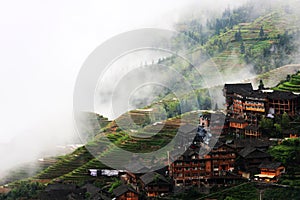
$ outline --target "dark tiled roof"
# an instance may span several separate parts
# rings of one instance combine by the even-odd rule
[[[111,200],[111,198],[103,194],[96,194],[93,198],[92,200]]]
[[[268,94],[263,92],[259,90],[254,90],[248,93],[249,97],[259,98],[263,99],[261,98],[267,98]]]
[[[283,134],[295,134],[299,133],[299,131],[291,129],[285,129],[284,131],[283,129]]]
[[[71,184],[55,183],[56,184],[51,184],[47,185],[46,189],[45,190],[45,191],[58,190],[65,190],[72,191],[76,190],[77,187],[75,186],[77,185]]]
[[[280,162],[264,162],[260,164],[259,167],[260,168],[272,169],[276,169],[282,165],[282,163]]]
[[[113,190],[113,194],[118,197],[119,196],[120,196],[125,193],[129,191],[133,192],[134,193],[138,194],[139,193],[130,186],[128,185],[122,185]]]
[[[92,196],[98,193],[101,189],[92,184],[88,183],[90,184],[87,184],[81,187],[82,189],[86,189],[88,193],[90,193]]]
[[[292,92],[276,91],[276,90],[270,93],[268,93],[268,98],[274,100],[288,100],[298,98],[299,96],[292,93]]]
[[[257,126],[251,125],[247,125],[249,126],[245,127],[246,130],[250,130],[257,131],[259,130],[259,127]]]
[[[244,123],[247,122],[243,119],[230,118],[229,121],[230,122],[240,123]]]
[[[251,83],[239,83],[237,84],[226,84],[224,85],[224,89],[226,89],[227,94],[232,94],[236,93],[241,95],[244,97],[257,98],[261,99],[265,99],[267,98],[273,100],[289,100],[299,98],[299,95],[293,94],[292,92],[280,91],[275,90],[272,92],[263,92],[259,90],[253,90]]]
[[[223,146],[224,146],[231,149],[235,149],[233,147],[225,143],[218,141],[217,141],[214,146],[214,147],[212,148],[217,149]]]
[[[249,146],[246,147],[239,152],[239,156],[240,155],[245,158],[264,158],[269,157],[271,156],[267,153],[256,148]]]
[[[243,148],[247,146],[250,146],[258,148],[266,148],[272,145],[272,142],[268,140],[260,139],[234,139],[233,141],[229,143],[231,145],[237,148]]]
[[[141,181],[146,185],[147,185],[156,180],[159,180],[161,182],[169,183],[167,179],[163,176],[162,175],[155,172],[149,172],[140,177]]]
[[[235,84],[225,84],[224,87],[226,89],[226,93],[232,94],[238,92],[252,91],[253,89],[252,84],[250,83],[237,83]]]

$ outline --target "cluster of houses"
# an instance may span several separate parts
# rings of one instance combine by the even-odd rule
[[[133,173],[129,171],[106,171],[105,174],[112,174],[121,179],[122,183],[119,187],[115,188],[111,197],[117,200],[135,200],[140,199],[142,195],[146,198],[152,198],[163,196],[195,186],[204,192],[212,186],[218,185],[227,186],[250,180],[256,181],[277,182],[282,173],[285,173],[285,168],[280,162],[276,162],[267,151],[274,143],[264,136],[258,125],[260,120],[263,116],[271,118],[286,113],[292,116],[296,115],[300,99],[298,95],[289,92],[285,92],[266,90],[261,83],[258,90],[254,90],[250,83],[244,84],[225,84],[223,91],[226,99],[226,112],[202,113],[199,119],[199,127],[188,125],[181,129],[180,137],[182,138],[181,142],[185,143],[187,135],[194,134],[195,138],[182,155],[177,155],[176,149],[172,152],[168,152],[168,162],[166,167],[155,171],[150,171],[147,173]],[[235,139],[229,139],[225,136],[229,133],[235,133]],[[105,195],[98,192],[96,199],[106,199]],[[90,171],[92,176],[98,175],[94,169]],[[136,166],[141,168],[146,166]],[[298,134],[293,133],[295,137]]]
[[[234,132],[238,135],[242,135],[245,137],[253,137],[257,138],[262,137],[262,132],[258,125],[263,116],[269,118],[273,118],[276,116],[280,116],[286,112],[289,116],[296,116],[299,105],[300,100],[300,96],[291,92],[276,91],[265,89],[261,80],[258,90],[253,90],[252,83],[236,84],[225,84],[223,91],[226,101],[226,105],[228,125],[229,130]]]

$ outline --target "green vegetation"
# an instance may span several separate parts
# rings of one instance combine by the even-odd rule
[[[35,177],[33,178],[40,179],[47,179],[51,180],[55,178],[59,177],[72,171],[81,166],[93,158],[93,157],[86,148],[87,147],[80,147],[72,153],[65,156],[63,156],[59,157],[57,163],[49,167],[43,171]]]
[[[300,196],[300,190],[297,188],[275,188],[273,189],[266,189],[263,194],[263,200],[278,199],[285,199],[294,200],[298,200]]]
[[[115,189],[122,184],[122,181],[120,179],[116,179],[115,177],[113,184],[112,182],[110,189],[109,190],[110,193],[112,193],[114,189]]]
[[[26,199],[37,199],[38,197],[39,192],[46,188],[45,187],[44,185],[37,182],[32,183],[28,182],[20,182],[18,185],[18,187],[16,187],[9,192],[8,194],[4,194],[0,195],[0,200],[4,199],[7,200]]]
[[[274,88],[276,90],[286,91],[293,92],[300,92],[300,72],[295,73],[297,74],[291,75],[293,76],[288,75],[285,81],[283,81]]]
[[[283,130],[289,130],[297,127],[293,126],[291,126],[290,122],[291,120],[287,113],[285,113],[280,117],[275,117],[275,119],[271,119],[263,116],[259,123],[260,128],[263,130],[264,134],[265,135],[269,137],[282,138],[283,138]]]
[[[254,200],[258,199],[259,192],[256,187],[255,183],[242,183],[242,184],[228,188],[220,187],[222,188],[216,188],[211,191],[211,194],[205,196],[201,198],[199,198],[199,200],[208,198],[222,200],[226,199],[226,200],[230,199],[237,200],[241,199],[246,200]]]
[[[300,153],[299,155],[300,149],[300,140],[299,138],[297,139],[291,139],[285,140],[279,145],[272,147],[269,151],[270,154],[278,161],[282,162],[285,167],[286,165],[286,168],[287,174],[283,175],[280,180],[280,183],[286,185],[296,186],[300,186],[300,166],[299,168],[300,160]]]
[[[217,67],[219,71],[225,74],[236,72],[244,67],[249,68],[249,65],[253,66],[254,71],[259,74],[267,72],[271,70],[293,62],[298,50],[297,48],[298,44],[299,30],[294,24],[299,20],[295,13],[290,12],[284,8],[277,8],[267,12],[261,11],[250,4],[233,10],[227,9],[223,12],[222,17],[214,19],[208,19],[206,25],[201,24],[201,19],[193,19],[177,24],[177,30],[184,35],[189,36],[185,38],[180,35],[173,41],[178,44],[179,49],[182,42],[191,49],[190,54],[197,58],[195,63],[202,63],[201,67]],[[182,62],[174,56],[160,61],[162,63],[173,66],[175,69],[180,71],[192,84],[197,89],[203,87],[202,79],[189,63]],[[258,16],[253,15],[254,9]],[[181,87],[174,84],[174,88]],[[197,68],[200,66],[193,66]]]

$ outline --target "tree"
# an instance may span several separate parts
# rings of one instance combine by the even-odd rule
[[[241,30],[239,29],[235,34],[235,40],[237,41],[241,41],[242,39]]]
[[[264,31],[263,26],[261,26],[259,34],[260,38],[263,38],[265,34]]]
[[[263,117],[259,123],[260,128],[261,128],[265,131],[270,135],[271,135],[274,125],[273,124],[273,120],[265,117]]]
[[[279,136],[283,135],[282,134],[282,128],[280,124],[276,123],[274,125],[276,132],[276,137]]]
[[[281,120],[281,124],[282,128],[286,129],[289,128],[290,128],[290,119],[287,113],[285,111],[284,114],[282,116]]]
[[[209,98],[205,98],[202,109],[209,110],[211,107],[211,100]]]
[[[240,48],[240,52],[241,54],[245,54],[245,49],[244,42],[241,42]]]
[[[262,80],[261,79],[258,87],[260,91],[261,90],[265,89],[264,84]]]
[[[216,112],[218,109],[218,104],[216,102],[215,107]]]

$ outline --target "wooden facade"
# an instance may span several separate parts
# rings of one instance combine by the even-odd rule
[[[249,84],[225,84],[223,91],[226,99],[227,110],[229,121],[229,128],[231,132],[236,133],[243,133],[244,137],[255,137],[257,138],[263,136],[258,126],[258,122],[263,116],[267,116],[274,117],[274,115],[281,115],[286,112],[290,116],[294,116],[296,113],[299,107],[300,96],[289,92],[279,91],[263,90],[263,86],[260,90],[253,90],[252,86],[249,82]]]
[[[157,197],[165,195],[163,194],[168,194],[171,190],[171,185],[169,181],[163,176],[162,175],[155,172],[149,172],[140,177],[142,189],[146,192],[147,197]]]
[[[233,148],[225,144],[221,143],[217,143],[211,150],[208,154],[204,156],[200,156],[195,149],[189,149],[177,160],[171,164],[170,169],[170,174],[173,179],[175,186],[179,186],[181,185],[185,186],[194,185],[199,185],[202,183],[207,183],[214,179],[227,178],[233,178],[227,174],[234,170],[234,163],[236,158],[236,154]]]
[[[240,129],[244,129],[248,126],[248,122],[246,120],[240,119],[230,119],[229,122],[229,127],[231,128]]]
[[[130,186],[128,185],[122,185],[113,190],[113,194],[115,195],[116,200],[138,200],[139,198],[138,192]]]
[[[251,177],[259,172],[259,165],[263,162],[267,161],[271,161],[271,155],[257,148],[249,146],[247,146],[239,152],[239,158],[236,164],[239,168],[240,173],[249,173]]]
[[[255,175],[257,181],[258,180],[268,182],[277,182],[279,177],[281,176],[281,174],[285,172],[285,167],[279,162],[264,162],[259,166],[260,172],[260,174]]]
[[[252,125],[245,127],[245,138],[248,137],[252,138],[252,137],[256,138],[260,138],[262,135],[261,131],[258,126],[252,126],[254,125],[250,126]]]

